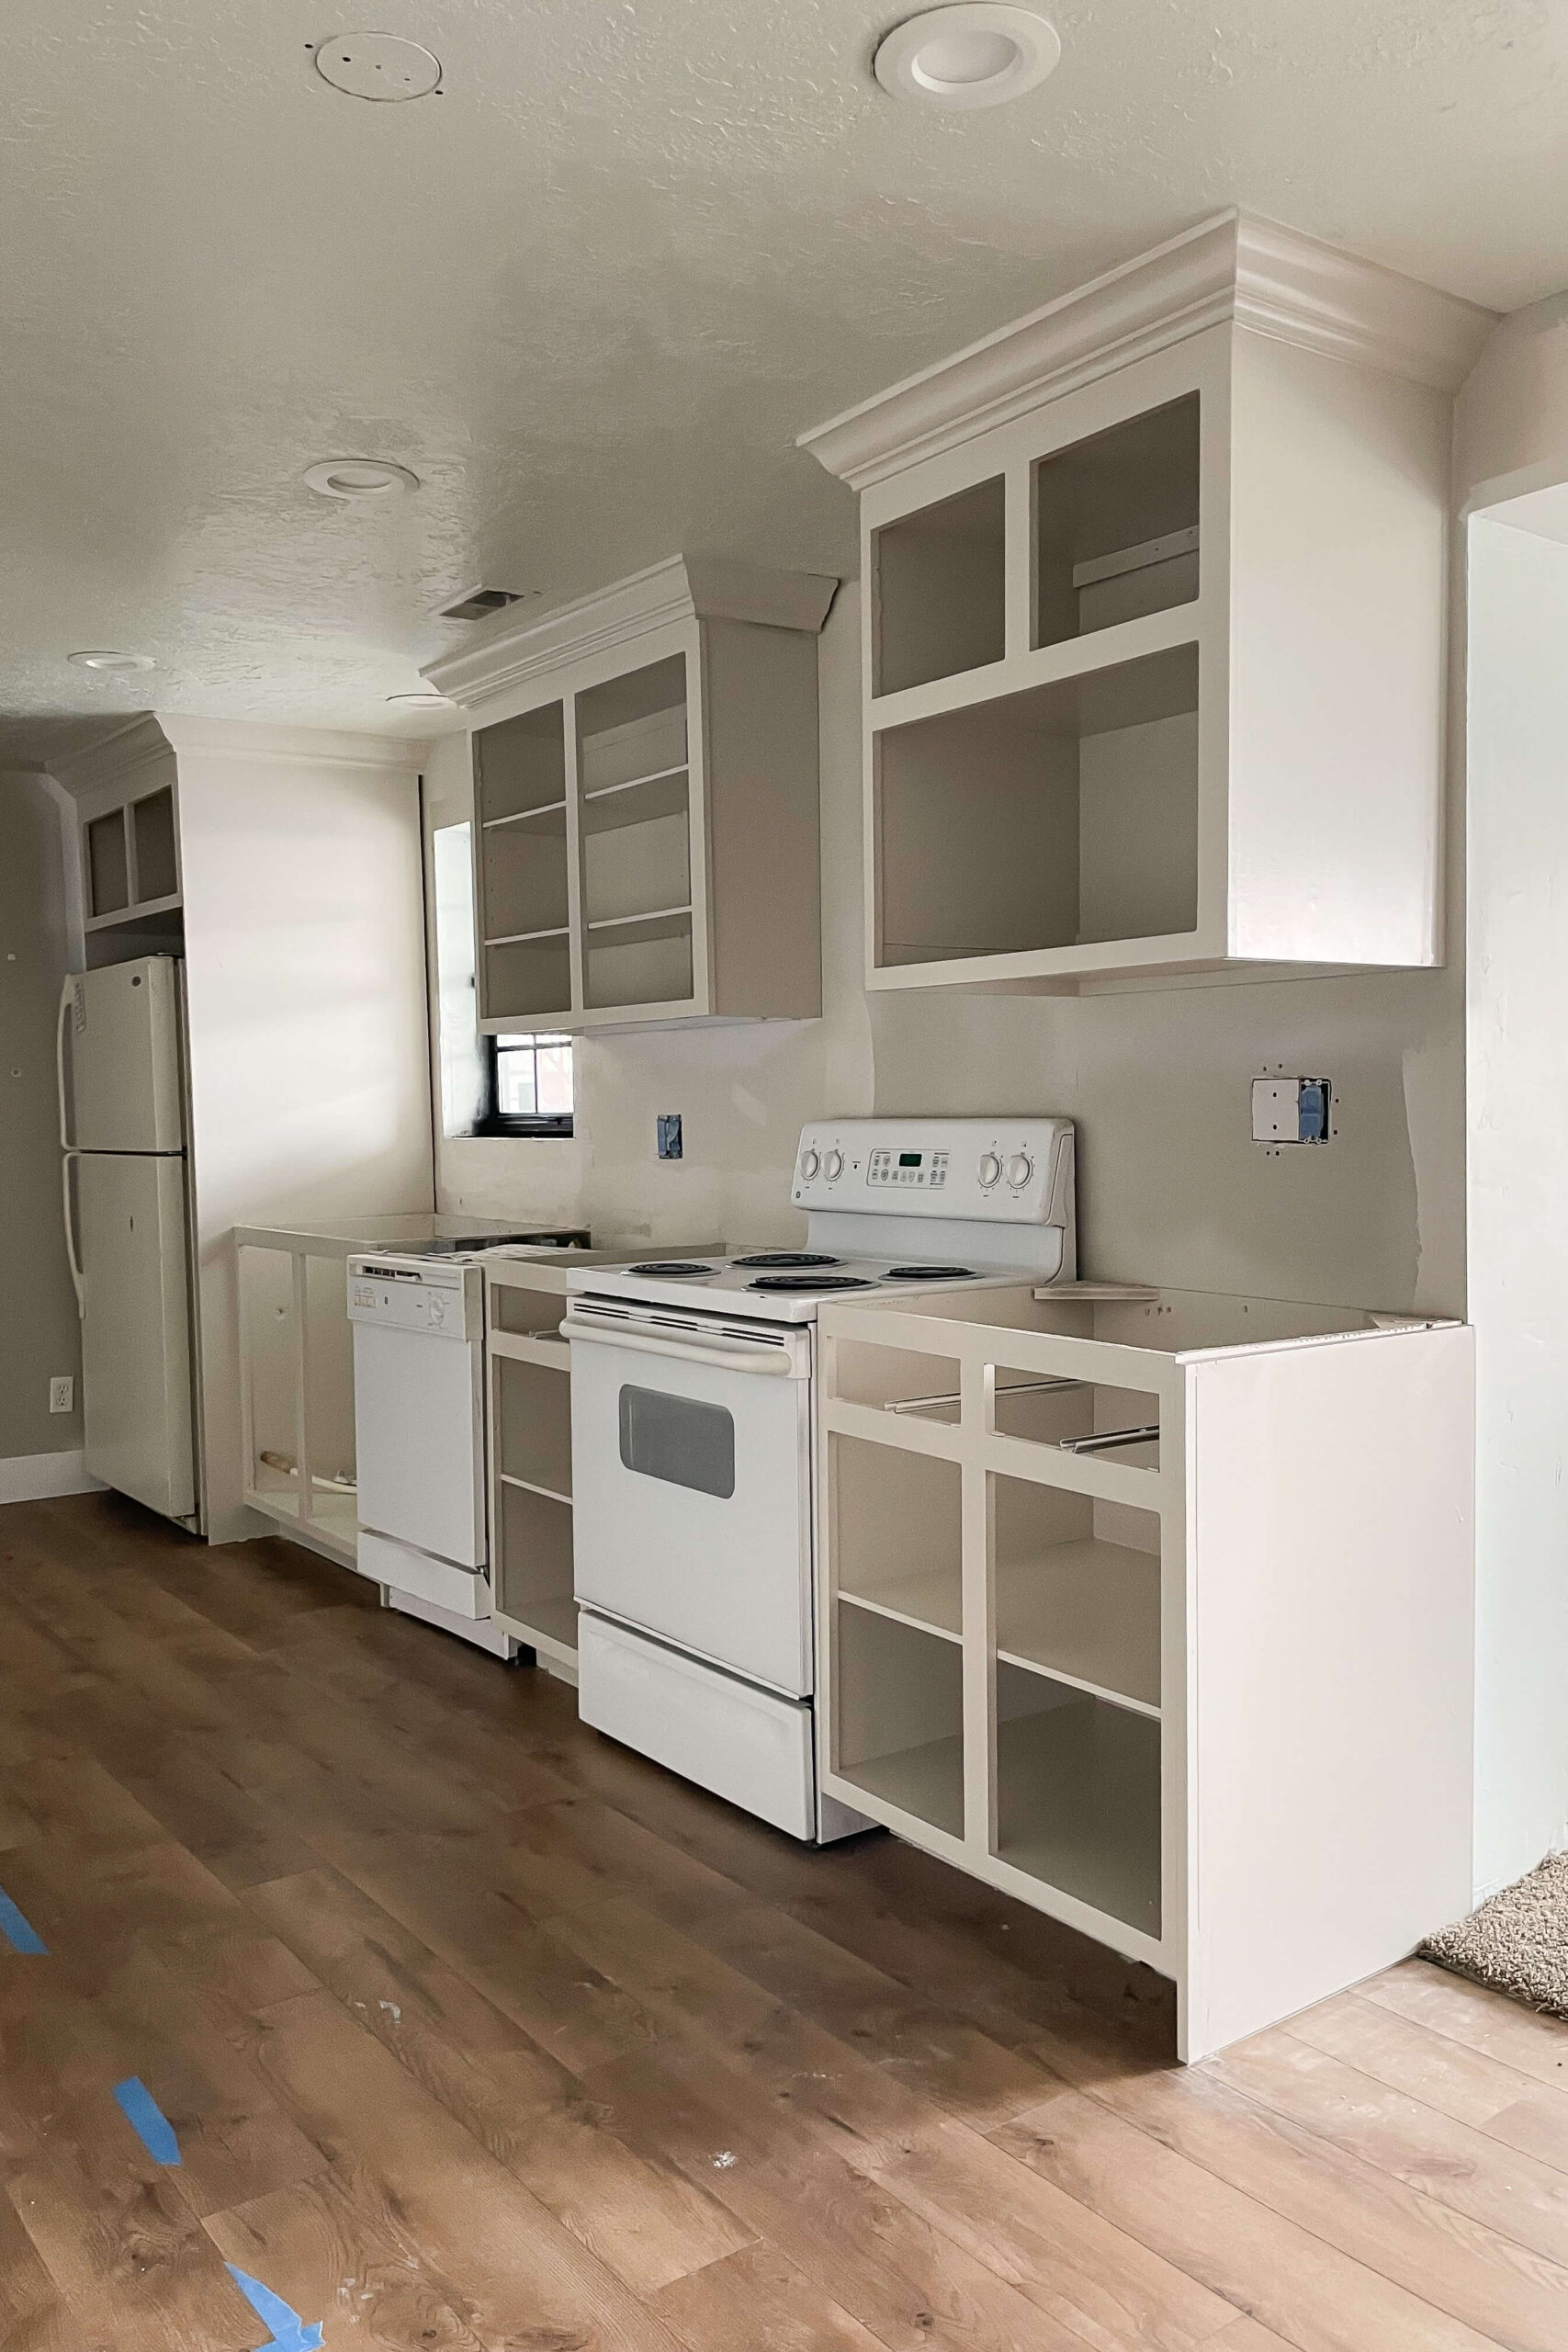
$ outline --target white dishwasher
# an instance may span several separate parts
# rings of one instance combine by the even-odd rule
[[[517,1643],[491,1623],[491,1600],[487,1565],[483,1405],[483,1289],[478,1264],[364,1255],[349,1259],[348,1313],[353,1326],[360,1571],[386,1587],[392,1604],[456,1633],[501,1657],[514,1655]]]

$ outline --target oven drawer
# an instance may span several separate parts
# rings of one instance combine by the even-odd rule
[[[812,1708],[807,1703],[784,1699],[583,1611],[579,1617],[579,1713],[582,1721],[800,1839],[815,1839],[817,1829]]]

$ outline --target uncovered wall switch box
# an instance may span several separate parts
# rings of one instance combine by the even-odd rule
[[[1326,1144],[1330,1139],[1331,1081],[1324,1078],[1279,1077],[1254,1079],[1251,1094],[1253,1140],[1265,1145]]]
[[[682,1114],[657,1114],[657,1153],[660,1159],[675,1160],[682,1158]]]

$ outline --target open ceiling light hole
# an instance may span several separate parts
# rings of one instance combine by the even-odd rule
[[[1031,9],[1010,5],[959,5],[926,10],[895,28],[878,47],[873,62],[877,80],[893,96],[958,108],[989,107],[1022,95],[1043,82],[1059,61],[1062,44],[1052,24]]]
[[[304,477],[307,485],[321,495],[348,501],[382,501],[419,487],[418,478],[412,471],[393,462],[358,458],[340,458],[321,461],[309,468]]]

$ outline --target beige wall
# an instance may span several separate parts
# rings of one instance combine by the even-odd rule
[[[170,718],[160,719],[177,752],[199,1274],[204,1443],[209,1532],[219,1542],[270,1529],[243,1506],[234,1226],[429,1208],[432,1184],[417,805],[419,746],[332,732]]]
[[[1459,970],[1147,989],[1077,999],[934,990],[866,996],[862,982],[858,603],[852,584],[840,594],[821,640],[825,1008],[821,1023],[628,1035],[580,1041],[578,1136],[570,1144],[467,1139],[437,1145],[439,1205],[496,1214],[586,1214],[596,1227],[642,1238],[795,1239],[804,1227],[786,1202],[797,1132],[806,1117],[873,1112],[978,1113],[1006,1108],[1070,1114],[1079,1122],[1081,1262],[1093,1274],[1337,1304],[1463,1308],[1461,976]],[[1274,1062],[1334,1080],[1340,1092],[1339,1136],[1331,1149],[1269,1159],[1249,1140],[1249,1079]],[[432,824],[460,819],[468,809],[465,746],[446,738],[426,771],[426,808]],[[654,1116],[665,1109],[684,1114],[687,1160],[663,1167],[654,1158]]]
[[[70,1453],[82,1447],[81,1414],[50,1415],[47,1382],[55,1374],[80,1377],[79,1328],[62,1236],[54,1045],[56,1015],[62,983],[72,960],[61,812],[53,786],[38,775],[0,774],[0,1501],[18,1481],[6,1467],[19,1457]]]

